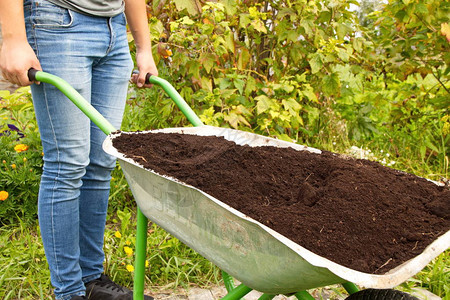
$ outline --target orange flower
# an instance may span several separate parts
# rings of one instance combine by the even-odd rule
[[[9,195],[9,193],[5,191],[0,191],[0,201],[3,201],[7,199]]]
[[[15,146],[14,149],[15,151],[19,153],[24,151],[28,150],[28,146],[24,144],[19,144]]]

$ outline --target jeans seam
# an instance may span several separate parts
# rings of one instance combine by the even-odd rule
[[[63,10],[67,10],[68,14],[70,18],[70,22],[67,24],[58,24],[60,25],[52,24],[46,24],[32,23],[32,27],[35,28],[49,29],[50,28],[67,28],[71,27],[74,21],[74,18],[72,13],[70,9],[64,8],[61,9]],[[36,11],[34,10],[32,9],[32,11]]]
[[[60,282],[64,282],[60,276],[59,263],[59,261],[56,254],[56,247],[55,243],[56,239],[55,234],[56,231],[54,227],[55,224],[54,219],[54,198],[55,200],[54,194],[56,190],[59,176],[61,170],[60,169],[61,165],[59,163],[57,173],[55,178],[55,182],[53,186],[51,200],[51,207],[52,233],[53,255],[55,260],[55,264],[57,271],[56,273]],[[59,156],[60,154],[56,136],[55,133],[53,124],[51,120],[50,113],[48,110],[48,100],[46,87],[44,85],[43,90],[44,97],[46,104],[47,114],[49,115],[50,125],[52,129],[52,133],[55,146],[57,155],[57,160],[58,162],[60,158]],[[36,48],[38,48],[37,46],[36,44]],[[45,152],[44,155],[45,157]]]
[[[108,21],[107,21],[110,34],[110,43],[105,56],[106,56],[111,52],[114,47],[115,43],[115,39],[116,35],[112,24],[112,18],[108,18]]]

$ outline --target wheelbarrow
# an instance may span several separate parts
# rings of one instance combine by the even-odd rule
[[[42,71],[30,70],[29,75],[30,80],[52,84],[62,92],[96,124],[107,136],[103,144],[103,149],[118,159],[137,204],[137,232],[133,299],[143,300],[146,250],[147,224],[149,219],[212,262],[222,270],[223,280],[228,293],[222,300],[240,299],[253,290],[263,293],[259,300],[271,299],[280,294],[294,295],[299,299],[314,299],[306,290],[341,283],[350,295],[349,299],[380,299],[380,292],[383,299],[415,299],[402,292],[392,289],[416,274],[432,260],[450,247],[450,230],[442,235],[429,245],[422,253],[384,274],[376,275],[357,271],[333,262],[312,252],[202,191],[168,176],[163,176],[151,170],[146,169],[114,148],[113,141],[120,133],[74,89],[61,78]],[[194,127],[170,128],[149,131],[154,132],[191,134],[205,136],[218,136],[242,145],[288,147],[301,151],[321,152],[320,150],[243,131],[204,125],[170,83],[160,77],[147,75],[147,82],[161,87],[170,96]],[[234,287],[234,278],[241,282],[240,286]],[[357,285],[368,288],[359,292]]]

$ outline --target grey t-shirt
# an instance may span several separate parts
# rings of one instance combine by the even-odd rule
[[[109,1],[101,0],[47,0],[59,6],[69,9],[82,13],[96,16],[107,17],[111,17],[119,14],[124,11],[125,4],[123,0],[107,0]]]

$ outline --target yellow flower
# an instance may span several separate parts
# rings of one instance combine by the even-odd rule
[[[147,259],[145,262],[145,267],[148,268],[149,266],[149,262]]]
[[[116,236],[114,237],[121,238],[122,237],[121,233],[118,231],[116,231],[114,235]]]
[[[127,265],[126,267],[127,271],[131,273],[132,272],[134,271],[134,267],[131,265]]]
[[[15,151],[19,153],[24,151],[28,150],[28,146],[24,144],[19,144],[15,146],[14,149]]]
[[[133,254],[133,250],[129,247],[125,246],[124,249],[124,250],[127,255],[128,256],[132,256]]]
[[[27,158],[25,156],[23,159],[24,164],[27,160]]]
[[[12,164],[11,167],[12,169],[16,169],[16,164]]]
[[[127,240],[126,243],[126,245],[129,245],[127,246],[131,245],[131,241]]]
[[[9,195],[9,193],[5,191],[0,191],[0,201],[3,201],[7,199]]]

